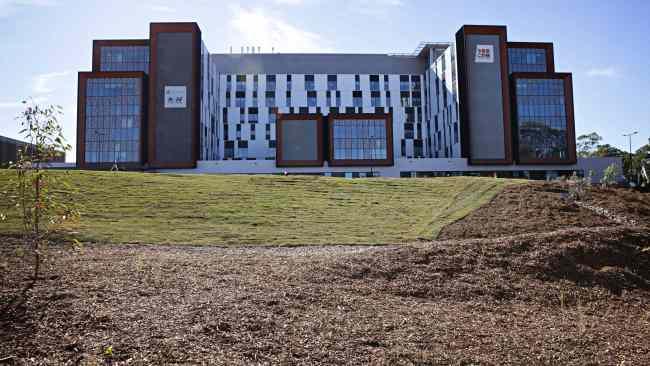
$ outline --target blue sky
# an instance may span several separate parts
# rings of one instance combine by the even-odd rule
[[[111,38],[148,38],[148,24],[152,21],[197,21],[202,29],[204,41],[212,53],[228,52],[231,45],[235,53],[242,46],[261,46],[263,51],[296,52],[337,52],[402,53],[411,52],[420,41],[453,41],[455,32],[463,24],[503,24],[508,26],[509,39],[515,41],[549,41],[555,43],[556,71],[573,72],[577,135],[594,131],[604,136],[606,142],[627,150],[627,139],[620,135],[632,131],[640,131],[633,141],[634,149],[646,143],[650,135],[650,50],[648,38],[650,31],[650,2],[642,0],[610,1],[538,1],[330,0],[274,0],[260,1],[158,0],[128,1],[0,0],[0,134],[15,138],[19,129],[14,118],[20,110],[19,101],[30,96],[43,103],[60,104],[64,109],[63,125],[69,142],[74,145],[76,125],[76,72],[90,70],[92,40]]]

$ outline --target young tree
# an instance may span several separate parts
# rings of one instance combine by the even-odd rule
[[[62,152],[69,151],[72,147],[66,143],[58,118],[63,114],[60,106],[42,107],[32,102],[24,101],[25,109],[17,118],[22,128],[20,132],[27,144],[18,150],[18,160],[9,167],[15,172],[10,180],[14,187],[14,203],[22,222],[23,242],[33,258],[33,276],[21,293],[9,301],[2,309],[4,313],[19,301],[24,301],[26,294],[36,283],[40,275],[41,265],[52,231],[56,225],[77,215],[73,202],[68,196],[71,192],[71,187],[66,173],[62,174],[45,169],[50,161]]]

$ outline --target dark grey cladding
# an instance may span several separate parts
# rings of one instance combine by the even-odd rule
[[[238,74],[422,74],[426,69],[426,61],[424,57],[380,54],[210,54],[211,62],[219,73]]]

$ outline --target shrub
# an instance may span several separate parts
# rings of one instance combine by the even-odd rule
[[[603,172],[603,176],[600,181],[601,184],[603,188],[604,188],[615,185],[617,181],[617,172],[616,165],[612,164],[605,168]]]

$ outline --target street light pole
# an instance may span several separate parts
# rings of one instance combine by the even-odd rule
[[[623,134],[624,137],[628,137],[629,143],[629,159],[630,175],[632,172],[632,144],[631,146],[632,136],[638,134],[638,130],[633,132],[627,134]]]

